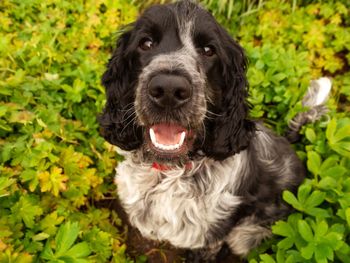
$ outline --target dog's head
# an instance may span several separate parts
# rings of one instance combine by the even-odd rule
[[[103,136],[111,143],[125,150],[143,149],[154,161],[176,161],[188,158],[201,150],[206,156],[220,160],[232,155],[247,147],[254,128],[253,122],[247,120],[248,106],[246,100],[247,95],[246,60],[243,50],[214,19],[212,15],[197,5],[189,1],[182,1],[174,4],[158,5],[147,9],[143,14],[130,28],[119,37],[116,48],[101,81],[106,88],[107,100],[106,106],[100,120]]]

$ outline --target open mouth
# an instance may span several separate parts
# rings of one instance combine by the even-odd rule
[[[152,148],[159,152],[167,154],[167,153],[174,154],[184,152],[187,148],[186,142],[187,142],[188,133],[189,133],[187,129],[181,126],[176,124],[163,123],[154,125],[149,128],[149,136]]]

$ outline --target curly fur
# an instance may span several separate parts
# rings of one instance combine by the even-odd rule
[[[106,88],[107,104],[100,118],[102,134],[106,140],[124,150],[125,160],[118,165],[116,179],[119,197],[132,225],[138,228],[144,236],[153,239],[170,241],[174,246],[195,250],[203,259],[213,259],[225,242],[235,254],[245,255],[271,233],[268,226],[289,213],[290,209],[281,199],[281,192],[286,189],[294,191],[304,178],[305,169],[285,138],[277,136],[260,123],[247,118],[249,108],[246,99],[248,95],[248,83],[246,77],[247,61],[243,50],[214,19],[208,12],[190,1],[183,1],[173,4],[157,5],[150,8],[126,31],[119,37],[116,48],[101,81]],[[192,93],[190,101],[177,109],[161,109],[149,100],[147,91],[150,79],[159,74],[170,74],[184,77],[191,85]],[[179,156],[164,158],[154,153],[147,138],[147,127],[158,123],[176,123],[188,128],[193,135],[193,141],[188,142],[188,151]],[[300,116],[292,121],[291,129],[295,135],[303,124],[312,119]],[[146,37],[150,37],[156,44],[154,48],[146,51],[139,48],[140,42]],[[201,55],[201,49],[208,44],[215,49],[215,55],[208,57]],[[154,168],[153,162],[167,163],[172,169],[160,170]],[[311,103],[311,110],[318,112]]]

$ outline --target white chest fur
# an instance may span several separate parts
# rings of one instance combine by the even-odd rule
[[[188,170],[180,168],[162,172],[152,168],[150,164],[137,163],[136,154],[126,156],[126,160],[119,164],[117,168],[116,182],[118,186],[118,194],[123,206],[129,216],[130,223],[139,229],[145,237],[158,240],[166,240],[178,247],[195,248],[205,247],[208,231],[221,220],[228,218],[240,203],[240,198],[234,194],[240,182],[246,173],[247,166],[245,162],[245,151],[244,151],[220,163],[206,158],[192,163],[192,168]]]

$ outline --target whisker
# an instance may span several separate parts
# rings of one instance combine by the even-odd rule
[[[127,105],[122,108],[124,109],[118,109],[119,112],[122,112],[129,111],[129,110],[134,108],[134,103],[132,102],[133,103],[128,103]]]
[[[206,129],[204,121],[202,121],[201,124],[203,127],[203,141],[202,139],[201,147],[205,146],[204,145],[204,144],[206,137]]]
[[[210,120],[214,120],[214,117],[211,117],[206,114],[205,117],[205,118]]]
[[[133,111],[129,114],[130,115],[126,117],[126,115],[129,113],[126,113],[124,114],[122,119],[125,121],[126,121],[131,117],[133,117],[137,114],[135,113],[137,112]]]
[[[212,115],[215,116],[220,117],[224,115],[222,114],[218,114],[211,111],[207,109],[206,113],[207,111],[207,113]]]
[[[132,123],[136,121],[137,116],[135,115],[124,127],[121,132],[122,134],[124,130]]]

